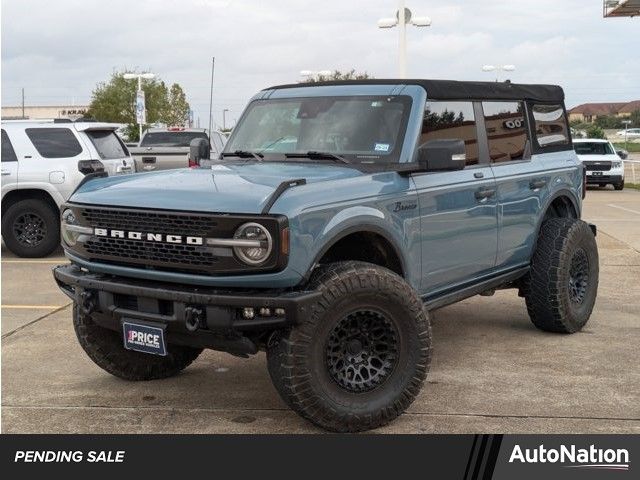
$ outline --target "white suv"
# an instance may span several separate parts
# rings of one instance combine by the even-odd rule
[[[135,165],[126,147],[115,133],[117,125],[93,122],[47,121],[2,121],[1,141],[2,205],[2,237],[10,251],[21,257],[41,257],[52,253],[60,243],[59,220],[59,207],[72,193],[87,174],[105,172],[109,175],[131,173],[135,171]]]
[[[590,139],[573,139],[573,143],[574,149],[579,159],[584,165],[586,169],[587,184],[596,184],[602,187],[608,184],[612,184],[616,190],[622,190],[624,187],[624,164],[622,159],[608,140],[588,138]]]

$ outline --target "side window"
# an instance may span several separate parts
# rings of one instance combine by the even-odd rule
[[[17,157],[11,143],[6,131],[2,128],[1,135],[1,152],[2,162],[17,161]]]
[[[124,145],[113,130],[89,130],[86,132],[101,158],[106,160],[111,159],[120,159],[128,156]]]
[[[66,128],[27,128],[26,133],[40,155],[45,158],[57,158],[74,157],[82,152],[82,148],[72,131]]]
[[[488,140],[489,154],[492,163],[496,163],[527,159],[531,157],[531,145],[527,135],[524,102],[482,102]]]
[[[541,147],[560,145],[567,145],[569,142],[569,136],[566,116],[562,105],[550,105],[534,104],[532,107],[532,112],[535,125],[535,132],[537,143]]]
[[[466,153],[466,165],[478,164],[479,159],[476,124],[472,102],[458,101],[426,101],[420,140],[420,144],[436,139],[460,139],[464,141]]]

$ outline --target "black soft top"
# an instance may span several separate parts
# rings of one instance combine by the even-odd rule
[[[417,85],[423,87],[426,91],[429,99],[440,100],[529,100],[549,103],[553,102],[562,103],[564,99],[564,93],[561,87],[556,85],[536,84],[518,84],[507,82],[494,82],[412,79],[367,79],[361,80],[327,81],[322,82],[290,84],[271,87],[265,90],[314,86],[391,84],[404,85]]]

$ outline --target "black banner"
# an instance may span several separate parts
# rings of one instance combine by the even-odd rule
[[[63,475],[67,478],[106,476],[110,477],[140,475],[149,478],[160,478],[211,475],[215,478],[244,478],[255,477],[304,479],[308,477],[338,479],[353,475],[358,479],[370,478],[395,479],[401,477],[467,480],[557,478],[568,479],[635,478],[632,463],[640,441],[638,436],[595,435],[555,436],[447,435],[353,435],[283,436],[137,435],[1,435],[0,440],[0,472],[24,475]]]

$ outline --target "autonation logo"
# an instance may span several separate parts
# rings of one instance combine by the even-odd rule
[[[578,448],[574,445],[567,446],[562,445],[558,448],[547,448],[543,445],[540,445],[536,448],[526,448],[523,450],[520,445],[515,444],[508,463],[561,463],[563,467],[572,468],[598,469],[611,470],[629,470],[630,466],[629,453],[627,449],[606,449],[598,448],[594,445],[590,445],[589,448]]]

